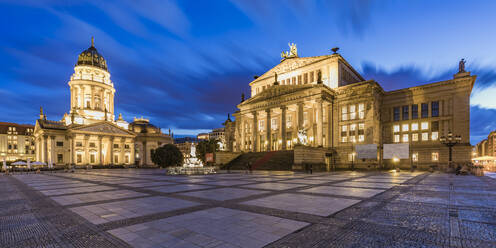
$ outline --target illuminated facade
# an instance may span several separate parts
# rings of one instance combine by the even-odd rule
[[[35,144],[34,139],[32,135],[34,130],[34,126],[32,125],[11,123],[5,122],[0,122],[0,158],[7,161],[24,160],[30,159],[31,161],[35,161]]]
[[[476,78],[464,70],[464,60],[460,67],[460,71],[454,75],[453,79],[394,91],[385,91],[375,80],[365,80],[335,49],[333,54],[313,57],[299,57],[296,48],[292,43],[290,52],[283,53],[281,63],[250,82],[251,98],[244,100],[237,106],[239,110],[233,115],[237,118],[232,133],[225,136],[233,136],[228,145],[231,151],[255,152],[293,149],[296,144],[301,143],[298,138],[304,136],[309,147],[316,147],[326,148],[325,154],[330,158],[325,160],[333,167],[348,166],[352,163],[365,165],[375,163],[381,165],[392,161],[383,161],[381,151],[383,144],[396,143],[410,143],[410,159],[401,160],[400,164],[407,166],[414,164],[423,167],[448,161],[447,147],[441,145],[438,139],[450,131],[462,137],[462,143],[454,148],[454,162],[470,162],[471,147],[469,142],[470,98],[471,91]],[[355,156],[355,144],[377,144],[378,153],[376,162],[370,161],[359,161]]]
[[[36,146],[36,160],[57,165],[131,165],[136,164],[142,166],[153,165],[150,156],[151,150],[168,143],[172,143],[171,136],[162,133],[160,129],[150,124],[149,120],[142,118],[136,119],[131,123],[126,122],[121,115],[115,121],[114,106],[114,98],[115,90],[108,71],[106,60],[98,52],[92,39],[91,47],[82,52],[79,56],[72,75],[68,84],[71,92],[69,114],[65,113],[61,121],[49,121],[41,108],[39,118],[36,122],[34,133],[34,138]]]

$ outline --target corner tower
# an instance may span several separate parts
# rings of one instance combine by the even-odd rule
[[[65,123],[69,124],[73,123],[78,124],[89,124],[105,120],[113,122],[115,117],[114,112],[114,97],[115,91],[113,83],[110,78],[110,74],[108,71],[107,63],[103,56],[99,54],[94,45],[94,40],[92,36],[91,46],[80,54],[74,69],[74,72],[68,83],[71,93],[71,109],[68,118],[65,118]]]

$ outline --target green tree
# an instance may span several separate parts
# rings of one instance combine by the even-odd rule
[[[207,153],[213,153],[219,150],[219,146],[216,139],[211,139],[209,140],[203,140],[198,143],[196,147],[197,155],[198,158],[205,164],[206,164],[206,157],[205,157]]]
[[[165,145],[160,147],[156,149],[151,151],[151,154],[152,162],[158,166],[161,167],[182,166],[183,162],[183,155],[181,152],[175,145],[171,144],[167,144]]]

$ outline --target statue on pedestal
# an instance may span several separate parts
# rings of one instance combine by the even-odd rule
[[[466,62],[464,58],[462,58],[459,63],[459,73],[467,72],[465,70],[465,64]]]
[[[298,144],[304,145],[308,145],[308,139],[307,134],[305,129],[299,129],[298,132],[297,137],[298,135]]]

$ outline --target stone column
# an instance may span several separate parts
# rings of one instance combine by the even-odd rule
[[[113,153],[114,151],[114,137],[110,137],[109,140],[110,138],[110,162],[111,160],[110,164],[112,165],[115,164]]]
[[[135,162],[135,143],[133,142],[131,143],[130,144],[130,164],[134,164]]]
[[[74,164],[74,140],[75,136],[73,135],[69,137],[70,143],[69,154],[70,158],[69,162],[71,165]]]
[[[104,111],[105,110],[104,97],[104,90],[106,90],[102,87],[100,91],[100,107],[101,111]]]
[[[56,161],[55,158],[55,136],[51,135],[53,136],[50,136],[50,150],[51,148],[50,155],[50,161],[54,164],[59,161]]]
[[[286,150],[287,148],[286,128],[286,112],[287,108],[286,106],[282,106],[281,109],[281,122],[280,126],[281,136],[280,136],[282,141],[281,145],[281,150]]]
[[[84,151],[83,164],[88,164],[90,163],[89,156],[89,140],[90,136],[89,135],[85,135],[84,138]]]
[[[244,151],[245,137],[245,128],[244,121],[242,117],[242,116],[241,112],[238,118],[236,118],[236,125],[238,126],[237,131],[238,137],[236,137],[237,149],[238,153],[240,151]],[[238,138],[239,136],[239,140]]]
[[[252,139],[252,150],[253,152],[257,152],[258,150],[257,143],[258,131],[258,127],[257,112],[255,111],[252,112],[253,116],[253,122]]]
[[[111,91],[110,93],[110,102],[109,100],[110,107],[110,111],[109,109],[110,113],[112,113],[113,115],[114,111],[114,95]]]
[[[317,101],[317,135],[316,133],[317,146],[322,146],[323,144],[323,104],[321,99]]]
[[[299,130],[303,128],[303,120],[304,104],[305,103],[301,102],[297,104],[297,111],[298,123],[297,130]]]
[[[327,140],[326,145],[327,143],[327,147],[332,147],[333,131],[334,127],[333,118],[333,110],[332,103],[329,103],[326,110],[327,116],[327,124],[328,122],[327,129],[326,138]]]
[[[104,165],[103,156],[103,148],[102,141],[103,137],[102,136],[98,136],[99,146],[98,144],[99,157],[99,161],[100,165]]]
[[[147,150],[146,146],[147,142],[145,141],[142,142],[143,147],[142,152],[142,165],[145,165],[146,167],[147,163]]]
[[[121,164],[125,164],[125,152],[124,154],[125,148],[125,138],[121,138],[120,141],[120,159],[119,163]]]
[[[90,105],[91,109],[95,109],[95,87],[93,86],[91,86],[91,101]]]
[[[48,135],[43,135],[43,162],[44,162],[48,164]]]
[[[265,110],[266,114],[266,121],[267,119],[266,128],[266,138],[267,146],[266,150],[269,151],[271,150],[272,146],[271,128],[271,110],[269,109],[267,109]]]

